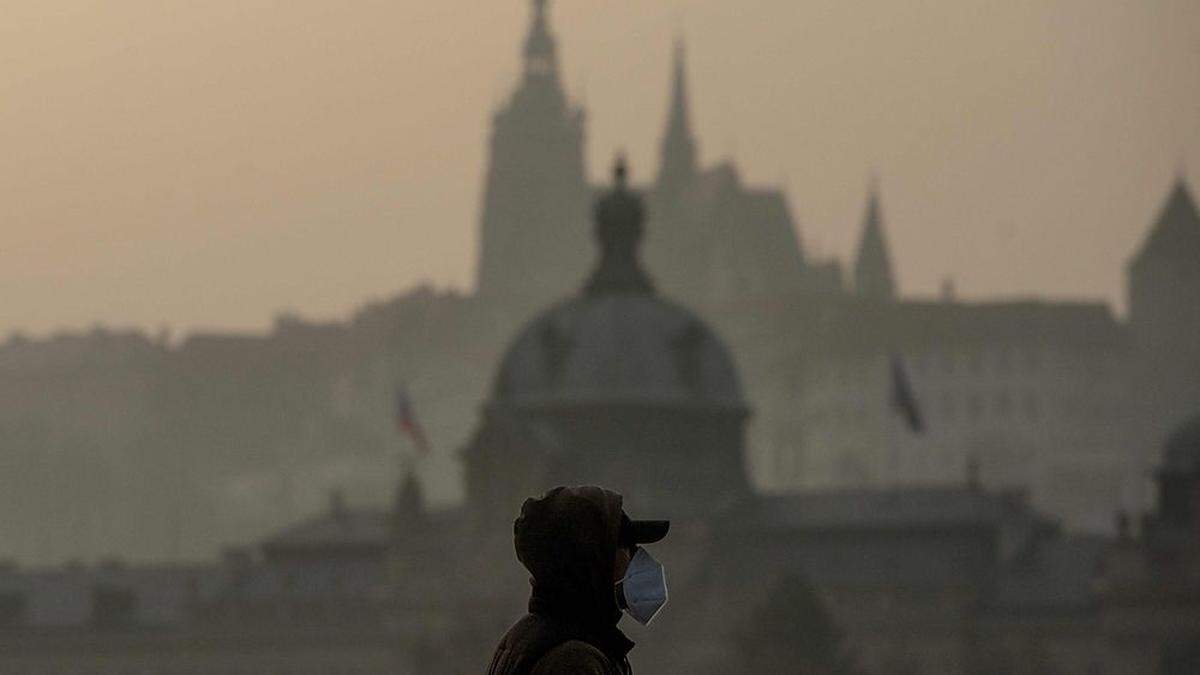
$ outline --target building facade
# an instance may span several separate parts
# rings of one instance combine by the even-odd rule
[[[156,569],[124,566],[0,572],[0,670],[50,673],[235,672],[462,673],[479,669],[504,628],[523,614],[528,584],[512,553],[511,520],[524,497],[559,482],[604,482],[627,492],[631,512],[668,515],[676,521],[670,538],[655,549],[672,572],[672,605],[647,632],[634,627],[637,665],[651,672],[754,673],[745,636],[775,597],[791,598],[797,578],[810,585],[845,637],[845,663],[864,673],[1081,673],[1194,673],[1200,649],[1200,592],[1196,594],[1200,525],[1200,418],[1178,429],[1162,454],[1157,507],[1137,531],[1121,520],[1118,539],[1066,533],[1020,491],[989,489],[975,470],[957,484],[830,488],[788,495],[759,494],[750,487],[743,460],[747,413],[736,360],[706,320],[658,296],[637,255],[645,218],[641,200],[617,170],[615,188],[599,201],[595,214],[599,261],[579,294],[552,306],[516,332],[496,371],[492,392],[465,455],[469,496],[457,509],[429,510],[417,474],[409,470],[386,511],[354,509],[336,492],[327,510],[261,540],[251,551],[233,551],[221,565]],[[770,647],[787,653],[802,627],[788,620]]]
[[[523,51],[521,81],[494,116],[481,214],[477,288],[468,293],[417,288],[361,308],[346,320],[321,323],[283,316],[266,335],[194,334],[178,339],[102,330],[35,340],[15,336],[0,346],[0,433],[14,470],[0,476],[0,498],[13,510],[30,508],[65,526],[3,521],[3,556],[56,564],[73,557],[99,558],[118,553],[140,559],[179,559],[214,554],[224,542],[259,537],[322,505],[327,490],[341,486],[365,502],[387,504],[401,469],[391,458],[413,450],[395,431],[391,402],[398,384],[411,394],[435,452],[422,469],[432,501],[444,506],[467,498],[468,464],[458,455],[516,326],[585,283],[593,258],[588,211],[597,188],[584,172],[585,115],[563,86],[548,2],[535,2]],[[745,420],[745,466],[752,489],[774,492],[961,479],[974,463],[985,486],[1027,489],[1034,503],[1076,529],[1111,530],[1114,511],[1146,509],[1151,494],[1143,479],[1166,432],[1200,402],[1195,341],[1197,206],[1182,180],[1172,191],[1144,247],[1130,267],[1130,317],[1095,302],[913,300],[904,296],[887,243],[889,224],[879,185],[871,187],[856,258],[847,266],[810,255],[781,189],[745,184],[733,162],[703,163],[692,120],[684,49],[678,47],[658,166],[644,173],[653,180],[635,187],[644,197],[648,226],[643,253],[660,295],[678,301],[714,330],[739,366],[741,397],[754,414]],[[928,424],[923,435],[909,434],[888,410],[887,366],[895,355],[903,361]],[[87,495],[68,504],[60,494]]]

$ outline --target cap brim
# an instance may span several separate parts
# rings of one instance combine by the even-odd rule
[[[667,520],[634,520],[630,519],[628,527],[628,538],[631,543],[638,544],[647,544],[661,541],[667,534],[671,523]]]

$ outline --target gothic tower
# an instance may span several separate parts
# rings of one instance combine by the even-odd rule
[[[873,184],[870,190],[862,235],[857,252],[853,273],[853,290],[855,294],[865,299],[888,302],[896,299],[895,281],[889,252],[884,233],[877,186]]]
[[[696,141],[692,131],[683,40],[679,39],[675,44],[666,118],[660,142],[660,163],[656,180],[648,196],[650,218],[656,225],[649,230],[646,242],[646,259],[663,289],[668,293],[694,306],[703,305],[710,292],[710,276],[714,262],[712,254],[712,229],[704,216],[706,209],[698,203],[698,185],[701,172],[698,162]]]
[[[481,218],[477,287],[479,296],[491,305],[517,319],[577,285],[588,258],[587,218],[589,195],[584,166],[584,113],[567,99],[560,77],[557,44],[548,24],[548,0],[533,0],[532,21],[524,47],[522,79],[508,101],[494,116]]]
[[[736,166],[729,159],[706,169],[700,165],[697,142],[693,130],[684,45],[680,39],[675,44],[664,129],[660,142],[660,166],[648,196],[649,217],[653,224],[646,237],[645,257],[662,291],[701,311],[736,306],[766,298],[799,293],[804,287],[806,269],[803,253],[784,193],[779,189],[743,185]]]
[[[675,46],[671,96],[666,129],[661,141],[661,161],[658,179],[658,191],[669,194],[677,194],[692,185],[697,173],[697,149],[691,127],[685,68],[684,46],[682,40],[678,40]]]

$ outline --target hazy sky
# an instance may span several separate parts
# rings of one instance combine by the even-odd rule
[[[488,117],[516,78],[529,7],[525,0],[93,0],[6,0],[0,42],[0,332],[109,325],[260,328],[285,308],[318,318],[343,317],[365,300],[389,295],[422,279],[465,288],[471,284]],[[880,174],[887,225],[904,293],[929,295],[949,275],[965,297],[1026,294],[1122,299],[1125,264],[1180,170],[1200,181],[1200,1],[1188,0],[557,0],[551,5],[569,89],[587,103],[590,171],[602,177],[616,147],[628,148],[635,178],[652,174],[664,112],[672,37],[681,31],[687,39],[695,118],[705,163],[733,156],[750,182],[784,185],[809,252],[846,257],[855,242],[871,169]]]

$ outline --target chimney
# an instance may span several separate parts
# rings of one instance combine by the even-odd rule
[[[947,303],[952,303],[957,300],[955,284],[952,277],[945,277],[942,281],[940,287],[940,297],[942,302]]]
[[[330,491],[329,496],[329,512],[332,517],[339,520],[343,519],[346,515],[347,511],[344,492],[339,487]]]

